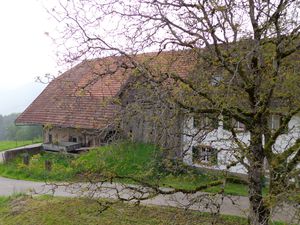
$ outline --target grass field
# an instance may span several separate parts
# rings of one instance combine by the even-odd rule
[[[151,145],[143,144],[136,144],[125,142],[119,144],[115,144],[92,150],[85,154],[75,157],[64,154],[54,153],[45,153],[33,156],[32,157],[28,166],[23,164],[21,157],[7,164],[0,164],[0,175],[12,178],[42,181],[46,180],[55,181],[66,181],[91,178],[99,180],[105,179],[109,181],[112,179],[117,182],[134,183],[140,183],[136,181],[167,187],[179,188],[187,190],[192,190],[200,186],[223,179],[220,175],[212,174],[205,174],[194,169],[189,169],[181,165],[180,169],[172,169],[166,170],[162,165],[167,163],[162,159],[160,150]],[[225,189],[225,194],[240,195],[247,196],[247,186],[236,182],[227,182]],[[221,184],[204,190],[211,192],[221,192]],[[52,171],[45,171],[45,161],[49,159],[52,163]],[[169,163],[171,168],[173,163]]]
[[[101,212],[101,204],[104,205],[105,201],[98,202],[89,199],[61,198],[55,198],[47,196],[35,197],[19,196],[8,198],[0,197],[0,225],[55,225],[59,224],[68,225],[117,225],[153,225],[168,224],[181,225],[183,224],[196,225],[200,224],[205,225],[211,224],[216,220],[209,214],[164,207],[152,207],[138,206],[119,202],[111,205],[107,210]],[[247,224],[246,219],[232,216],[220,216],[215,224],[232,225],[243,224]]]
[[[35,155],[30,158],[30,163],[28,166],[23,164],[21,156],[16,159],[5,164],[0,164],[0,175],[6,177],[23,180],[44,181],[48,180],[49,181],[69,181],[75,177],[76,173],[76,169],[73,168],[74,158],[70,156],[64,154],[48,153],[40,154]],[[45,170],[45,161],[49,159],[52,163],[52,170],[50,171]]]
[[[0,141],[0,151],[2,151],[14,148],[28,145],[41,142],[41,140],[37,139],[38,140],[33,140],[17,141]]]

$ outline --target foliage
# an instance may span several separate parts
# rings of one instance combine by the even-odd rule
[[[1,207],[8,203],[9,199],[9,197],[0,196],[0,207]]]
[[[97,174],[102,174],[104,173],[109,174],[113,177],[114,176],[127,177],[139,178],[152,177],[159,174],[161,172],[159,171],[161,160],[161,152],[158,148],[153,145],[140,143],[123,142],[109,145],[96,149],[92,150],[87,154],[80,157],[77,161],[77,166],[82,173],[87,172]]]
[[[134,183],[141,181],[166,187],[180,188],[186,190],[193,190],[198,186],[222,179],[222,174],[204,173],[196,169],[187,168],[179,173],[174,173],[164,169],[160,150],[153,145],[147,144],[126,142],[122,142],[117,144],[113,144],[94,149],[77,157],[76,156],[59,153],[53,153],[45,152],[41,154],[35,155],[31,158],[29,166],[24,165],[20,157],[11,162],[4,164],[0,164],[0,175],[17,179],[33,180],[42,181],[46,180],[51,181],[70,181],[79,180],[83,181],[82,178],[86,181],[91,178],[100,180],[102,179],[110,181],[113,178],[115,182],[130,183]],[[240,180],[236,178],[233,182],[228,182],[225,188],[225,193],[235,195],[247,195],[247,186],[240,184]],[[45,171],[45,160],[51,160],[53,167],[51,171]],[[210,192],[220,192],[222,186],[217,186],[204,190]]]
[[[74,157],[69,155],[67,155],[60,153],[43,153],[34,155],[30,158],[30,162],[28,166],[23,164],[22,157],[19,157],[14,160],[9,162],[5,164],[0,164],[0,175],[8,177],[18,179],[25,179],[43,181],[49,180],[62,181],[66,181],[74,178],[76,171],[73,167],[73,163]],[[52,163],[52,170],[50,171],[45,170],[45,161],[49,159]]]
[[[142,99],[137,99],[137,103],[145,103],[146,108],[157,106],[157,100],[162,98],[161,104],[156,111],[163,127],[168,127],[162,109],[179,107],[186,119],[201,114],[218,114],[218,120],[223,123],[225,118],[244,124],[249,138],[245,139],[238,134],[233,124],[227,127],[228,133],[220,137],[216,136],[215,142],[226,142],[229,151],[234,150],[232,154],[233,158],[228,167],[241,164],[247,169],[249,178],[250,224],[268,224],[272,207],[263,196],[265,161],[267,161],[270,177],[269,187],[270,194],[269,198],[283,201],[288,198],[276,198],[298,191],[290,181],[299,176],[300,146],[299,134],[285,136],[286,129],[294,116],[300,113],[299,90],[300,81],[299,76],[300,22],[299,0],[250,1],[231,0],[191,1],[173,0],[158,1],[140,0],[126,1],[122,0],[112,1],[108,0],[98,1],[91,0],[77,3],[61,0],[61,4],[50,11],[61,26],[58,42],[66,48],[62,53],[66,62],[111,54],[120,55],[130,62],[119,63],[120,69],[131,68],[138,70],[141,77],[148,81],[143,87],[146,93]],[[172,63],[163,64],[159,53],[164,50],[180,53],[190,53],[184,57],[189,63],[195,62],[187,77],[182,76],[175,63],[176,69],[170,70],[165,68],[172,68]],[[148,51],[158,51],[156,58],[158,63],[138,61],[134,54]],[[274,114],[279,114],[282,118],[281,124],[275,128],[269,126],[269,118]],[[197,136],[198,132],[204,136],[208,133],[201,130],[189,135],[200,140],[205,139]],[[276,145],[284,138],[288,139],[283,148]],[[99,24],[110,24],[107,28],[99,29]],[[147,90],[148,85],[153,87]],[[131,111],[136,115],[136,110]]]
[[[4,116],[0,115],[0,140],[14,140],[18,141],[23,140],[32,140],[37,138],[41,138],[42,134],[42,127],[40,126],[16,126],[14,123],[15,119],[20,115],[16,113],[15,113],[8,115]]]

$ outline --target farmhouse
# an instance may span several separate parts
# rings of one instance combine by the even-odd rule
[[[195,55],[182,51],[174,52],[152,53],[137,55],[132,60],[124,56],[114,56],[103,58],[83,61],[50,82],[46,88],[16,120],[16,125],[42,125],[44,129],[44,148],[52,150],[75,150],[82,147],[98,146],[108,143],[114,139],[127,138],[137,141],[157,143],[165,148],[171,157],[181,158],[186,164],[225,170],[227,165],[235,161],[235,150],[238,146],[233,143],[231,134],[226,127],[228,122],[237,132],[237,138],[247,145],[251,136],[242,123],[235,121],[226,121],[220,114],[213,118],[204,114],[200,115],[185,114],[176,105],[166,100],[167,96],[171,94],[167,86],[172,83],[165,74],[175,74],[180,78],[185,78],[193,74]],[[280,136],[275,144],[274,149],[282,149],[292,143],[300,137],[300,124],[299,117],[294,117],[289,124],[289,132]],[[279,128],[281,119],[279,115],[270,115],[269,126],[273,129]],[[245,169],[241,164],[237,163],[229,169],[233,172],[246,173]],[[156,74],[150,77],[143,71],[143,67],[139,68],[137,64],[144,65]],[[220,79],[219,75],[214,75],[211,85],[215,85]]]
[[[116,56],[92,60],[86,60],[61,75],[52,81],[46,88],[16,120],[16,125],[42,125],[44,129],[44,148],[52,150],[73,150],[79,147],[83,147],[98,146],[106,143],[116,138],[130,138],[137,141],[160,143],[164,147],[170,146],[180,149],[182,137],[178,135],[182,125],[181,121],[176,121],[172,129],[177,134],[171,134],[164,129],[161,129],[157,123],[146,121],[146,110],[148,115],[157,113],[161,114],[161,111],[153,106],[149,109],[140,109],[139,114],[136,109],[130,111],[130,113],[124,113],[128,103],[133,102],[138,94],[134,85],[137,79],[141,80],[132,68],[133,65],[124,57]],[[134,59],[140,62],[150,62],[155,59],[160,61],[160,67],[164,63],[167,70],[185,76],[188,74],[189,58],[184,55],[169,52],[160,56],[158,60],[155,54],[149,54],[139,55]],[[177,139],[167,138],[167,134],[172,136]],[[158,63],[152,63],[154,70]],[[146,95],[143,91],[142,95]],[[140,110],[144,110],[143,114]]]

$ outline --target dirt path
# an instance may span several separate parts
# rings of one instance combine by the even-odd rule
[[[128,199],[138,195],[137,193],[132,191],[128,186],[112,183],[114,184],[106,183],[101,185],[97,184],[89,185],[81,183],[66,186],[61,184],[57,185],[51,184],[46,184],[42,182],[36,182],[11,179],[0,177],[0,195],[8,196],[17,193],[42,194],[52,194],[55,196],[76,197],[81,196],[89,196],[115,199],[119,197]],[[159,195],[149,199],[141,201],[141,203],[147,205],[170,206],[184,208],[188,208],[205,212],[213,212],[217,210],[217,205],[221,204],[220,213],[230,215],[247,216],[249,202],[247,197],[233,196],[222,198],[219,195],[213,196],[207,193],[200,193],[191,195],[187,195],[180,193],[169,195]],[[292,220],[294,213],[294,209],[287,206],[273,212],[273,219],[280,220],[288,222]],[[191,204],[196,200],[197,204]],[[135,188],[138,186],[133,186],[131,187]],[[89,191],[85,190],[89,189]]]

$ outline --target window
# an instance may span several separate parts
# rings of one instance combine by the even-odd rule
[[[207,164],[212,165],[216,165],[217,163],[217,150],[209,146],[193,146],[192,150],[193,154],[193,162],[196,163]]]
[[[49,134],[48,137],[48,142],[51,143],[53,142],[52,138],[52,134]]]
[[[269,129],[274,130],[278,129],[280,126],[281,119],[279,115],[270,115],[270,117],[268,119],[268,125]]]
[[[232,125],[235,130],[240,131],[245,131],[246,129],[245,125],[244,124],[240,122],[235,120],[236,119],[232,119]]]
[[[274,131],[275,130],[279,129],[280,125],[281,127],[282,121],[282,117],[280,115],[276,114],[273,114],[269,116],[268,121],[268,125],[269,129]],[[284,131],[286,133],[288,131],[288,127],[286,127]]]
[[[242,123],[232,118],[230,119],[229,117],[225,116],[223,116],[223,128],[226,130],[231,130],[232,128],[236,131],[240,131],[241,132],[246,131],[246,127],[245,124]]]
[[[77,138],[76,137],[70,136],[69,138],[69,142],[77,142]]]
[[[202,114],[194,117],[193,127],[199,129],[217,129],[218,127],[218,116],[217,116],[214,114]]]

